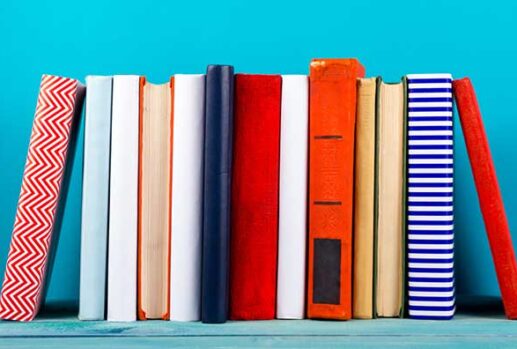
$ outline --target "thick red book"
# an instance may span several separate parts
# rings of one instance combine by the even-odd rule
[[[453,81],[453,90],[455,97],[477,191],[481,209],[494,262],[506,316],[510,319],[517,319],[517,266],[510,231],[494,166],[480,111],[473,86],[469,78],[464,78]]]
[[[250,320],[273,319],[275,315],[276,299],[277,249],[278,233],[278,198],[281,90],[281,76],[267,75],[253,75],[237,74],[235,78],[234,141],[231,213],[231,239],[230,252],[231,256],[230,279],[230,318],[234,320]]]

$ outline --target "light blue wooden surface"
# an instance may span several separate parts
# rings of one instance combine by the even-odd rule
[[[498,300],[490,299],[476,299],[460,303],[460,312],[453,321],[424,321],[404,319],[388,319],[339,321],[291,320],[233,322],[217,325],[210,325],[197,322],[185,323],[162,321],[148,321],[125,323],[117,323],[101,321],[89,322],[79,322],[75,314],[61,309],[51,309],[31,323],[0,322],[0,347],[35,348],[71,348],[94,347],[126,348],[147,347],[163,348],[168,347],[191,348],[206,347],[229,348],[277,347],[282,348],[333,348],[337,347],[360,348],[382,347],[423,348],[506,348],[517,347],[517,321],[506,321]]]

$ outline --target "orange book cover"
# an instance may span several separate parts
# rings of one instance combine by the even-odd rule
[[[144,201],[143,186],[144,168],[142,159],[144,155],[144,144],[143,135],[145,130],[143,129],[144,121],[144,110],[148,101],[145,101],[144,94],[144,88],[147,82],[145,77],[141,77],[140,82],[139,105],[140,132],[139,141],[139,177],[138,200],[138,213],[139,217],[138,228],[138,252],[137,275],[137,316],[139,320],[156,319],[168,320],[170,317],[170,259],[171,249],[170,242],[172,221],[171,220],[170,208],[172,204],[172,160],[174,105],[174,77],[170,78],[168,85],[170,93],[167,97],[169,100],[170,118],[170,128],[168,132],[167,145],[168,147],[167,152],[170,163],[167,171],[168,175],[166,188],[167,198],[167,216],[165,225],[168,236],[168,241],[166,249],[165,276],[163,282],[166,289],[165,302],[162,307],[163,309],[158,316],[149,314],[143,299],[144,292],[147,292],[147,298],[155,298],[153,294],[149,294],[149,289],[144,284],[143,279],[144,269],[151,267],[143,265],[149,260],[144,260],[143,255],[144,244],[142,235],[144,223],[143,202]]]
[[[309,318],[334,319],[350,319],[352,315],[352,232],[353,206],[354,144],[356,109],[356,78],[364,77],[365,69],[357,59],[313,59],[310,65],[310,124],[309,163],[309,239],[308,272],[308,299],[307,314]]]

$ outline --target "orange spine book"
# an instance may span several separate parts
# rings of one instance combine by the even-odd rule
[[[365,71],[357,59],[314,59],[310,66],[310,108],[309,183],[309,242],[308,277],[308,301],[307,314],[309,318],[350,319],[352,315],[352,241],[354,150],[354,138],[356,111],[356,78],[364,77]]]

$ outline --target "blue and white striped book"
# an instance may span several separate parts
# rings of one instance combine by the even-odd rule
[[[408,88],[408,164],[407,222],[408,242],[408,286],[409,317],[417,319],[451,319],[455,312],[454,251],[453,196],[453,116],[451,74],[412,74],[407,76]]]

